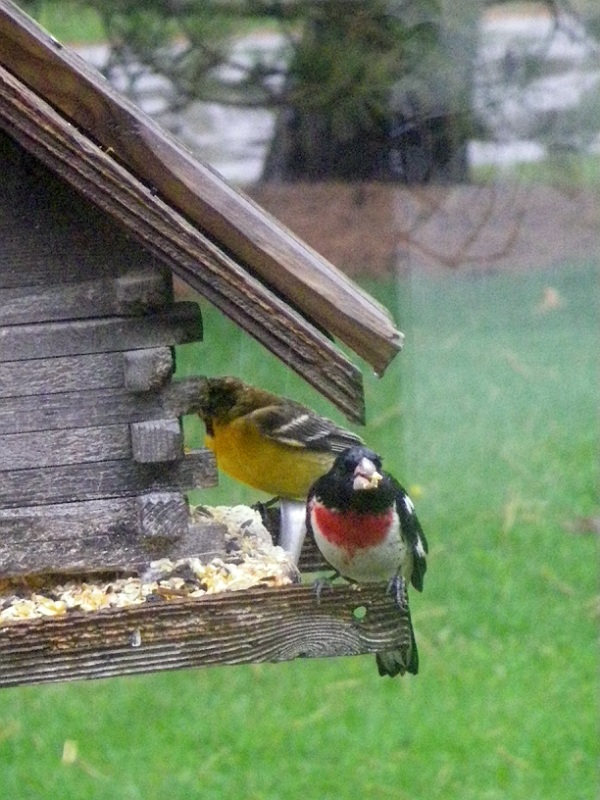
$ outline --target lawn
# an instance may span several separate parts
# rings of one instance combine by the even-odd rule
[[[4,690],[0,695],[0,785],[11,800],[58,797],[106,800],[179,800],[241,797],[259,800],[386,798],[421,800],[586,800],[596,794],[597,676],[596,633],[597,537],[581,531],[583,519],[597,513],[598,361],[597,269],[591,265],[573,265],[534,273],[426,278],[417,275],[395,284],[369,284],[368,289],[389,300],[407,336],[406,349],[381,381],[365,372],[369,424],[363,435],[383,454],[388,468],[412,489],[432,549],[424,594],[410,596],[422,661],[420,675],[391,680],[378,678],[372,657],[197,670],[101,681]],[[337,418],[332,408],[213,310],[205,308],[205,347],[184,346],[178,353],[178,374],[230,372],[308,402]],[[201,496],[207,502],[255,499],[256,495],[227,483]],[[539,304],[546,286],[555,289],[559,307],[544,311]],[[191,443],[198,443],[199,428],[190,420],[186,432]]]

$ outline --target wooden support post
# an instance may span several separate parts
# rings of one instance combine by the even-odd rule
[[[33,286],[27,284],[27,275],[22,276],[23,285],[0,289],[0,322],[2,326],[74,319],[137,315],[158,310],[172,301],[172,283],[170,272],[166,270],[136,269],[124,275],[87,280],[82,279],[78,282]]]
[[[179,532],[187,527],[189,514],[187,504],[183,495],[178,493],[154,492],[139,496],[136,500],[137,518],[137,527],[143,537],[147,539],[177,539]]]
[[[85,391],[55,393],[47,395],[42,404],[36,395],[0,399],[0,434],[77,427],[85,420],[88,426],[110,425],[156,419],[174,418],[189,413],[194,406],[200,388],[204,383],[204,379],[189,378],[165,386],[160,392],[143,392],[138,394],[122,389],[100,389]]]
[[[151,311],[155,311],[173,302],[173,293],[172,278],[170,270],[163,268],[150,271],[133,271],[117,277],[114,284],[114,292],[115,314],[120,315],[141,314]]]
[[[44,395],[68,392],[123,387],[124,383],[123,370],[123,357],[129,355],[118,352],[59,357],[48,359],[33,359],[25,361],[0,362],[0,398],[19,397],[30,395]],[[170,349],[164,348],[169,355]],[[151,350],[138,352],[155,352]]]

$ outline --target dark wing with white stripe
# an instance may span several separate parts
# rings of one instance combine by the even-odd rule
[[[264,436],[288,446],[308,449],[313,451],[338,453],[363,443],[359,436],[338,426],[332,421],[318,415],[303,405],[289,401],[284,404],[265,407],[246,415],[246,420],[254,422]]]
[[[426,558],[428,551],[428,544],[415,511],[412,501],[406,491],[397,483],[396,503],[402,534],[409,546],[413,556],[413,569],[411,577],[411,583],[418,591],[422,591],[424,578],[427,567]]]

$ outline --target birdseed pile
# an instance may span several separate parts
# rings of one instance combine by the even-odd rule
[[[270,534],[263,525],[259,513],[247,506],[230,507],[197,507],[191,510],[192,517],[209,517],[226,526],[224,554],[205,563],[197,557],[151,561],[143,573],[109,578],[88,577],[56,580],[49,576],[33,576],[0,580],[0,625],[44,617],[56,617],[72,612],[92,612],[108,608],[121,608],[153,602],[169,602],[200,598],[207,594],[247,589],[258,586],[286,586],[298,580],[297,570],[283,549],[273,545]]]

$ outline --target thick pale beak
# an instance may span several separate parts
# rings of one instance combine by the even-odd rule
[[[359,463],[355,469],[354,474],[353,489],[357,490],[376,489],[383,477],[377,470],[373,462],[365,457]]]

